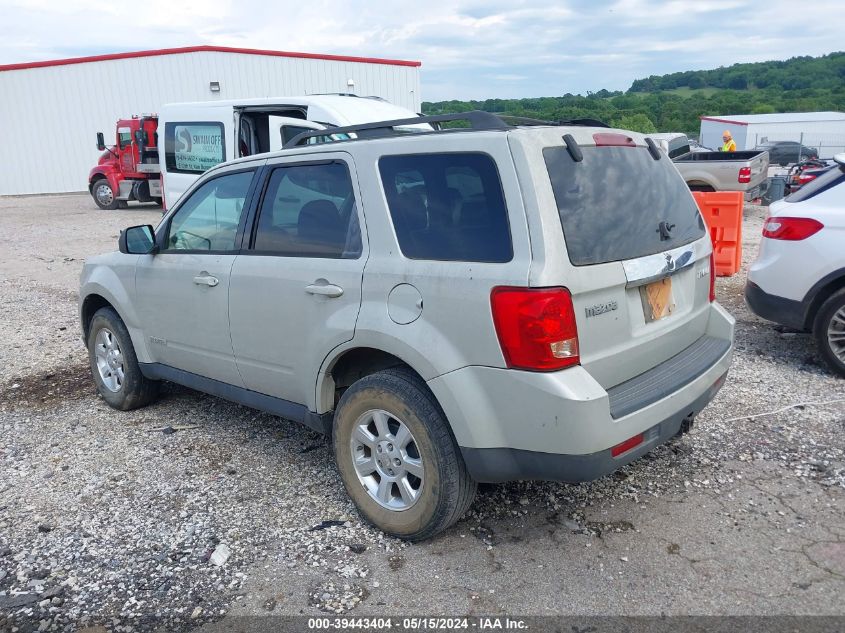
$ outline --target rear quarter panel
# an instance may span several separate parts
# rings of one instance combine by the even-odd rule
[[[370,254],[365,268],[362,292],[362,303],[353,340],[334,352],[324,363],[324,371],[341,352],[353,347],[372,347],[392,354],[404,360],[427,380],[469,365],[505,366],[492,318],[490,303],[491,288],[501,285],[527,286],[530,261],[530,245],[521,193],[505,133],[454,133],[447,145],[435,135],[406,138],[401,142],[373,142],[349,145],[358,171],[366,228],[370,242]],[[379,157],[387,154],[440,153],[445,152],[484,152],[493,158],[498,169],[506,204],[513,248],[513,259],[504,263],[420,260],[404,257],[398,244],[378,168]],[[398,324],[389,315],[389,294],[399,284],[411,285],[419,292],[422,306],[420,316],[411,323]],[[318,399],[323,386],[318,384]]]

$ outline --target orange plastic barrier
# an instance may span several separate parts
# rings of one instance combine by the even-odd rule
[[[714,251],[716,276],[732,276],[740,270],[742,258],[742,224],[744,197],[742,192],[693,192],[694,197],[708,227]]]

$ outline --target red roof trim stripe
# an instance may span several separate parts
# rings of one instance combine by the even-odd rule
[[[413,61],[324,54],[227,47],[203,45],[197,46],[117,53],[64,59],[0,65],[0,72],[5,71],[67,65],[103,61],[199,52],[217,52],[286,57],[376,64],[415,67],[421,67],[421,61]]]
[[[703,120],[711,121],[730,124],[743,126],[747,126],[749,124],[746,122],[737,121],[733,120],[723,119],[715,117],[704,116],[700,116],[700,119]]]

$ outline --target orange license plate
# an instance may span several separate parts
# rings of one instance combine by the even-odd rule
[[[672,281],[671,276],[657,281],[653,282],[641,288],[641,296],[643,304],[646,321],[654,321],[662,319],[672,314],[675,307],[672,297]]]

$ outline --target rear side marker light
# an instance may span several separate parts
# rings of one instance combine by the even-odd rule
[[[596,146],[620,146],[637,147],[633,139],[623,134],[615,133],[593,133],[593,139]]]
[[[617,457],[642,444],[644,440],[644,433],[634,436],[611,448],[611,457]]]
[[[772,239],[788,241],[799,241],[807,238],[813,235],[822,229],[824,225],[815,219],[809,218],[779,217],[770,217],[765,221],[762,236]]]
[[[743,167],[739,169],[738,176],[738,183],[744,183],[746,184],[751,182],[751,167]]]
[[[511,368],[539,371],[554,371],[577,365],[580,361],[577,328],[572,300],[569,291],[563,287],[549,288],[495,287],[491,293],[491,306],[494,325],[507,366]]]

